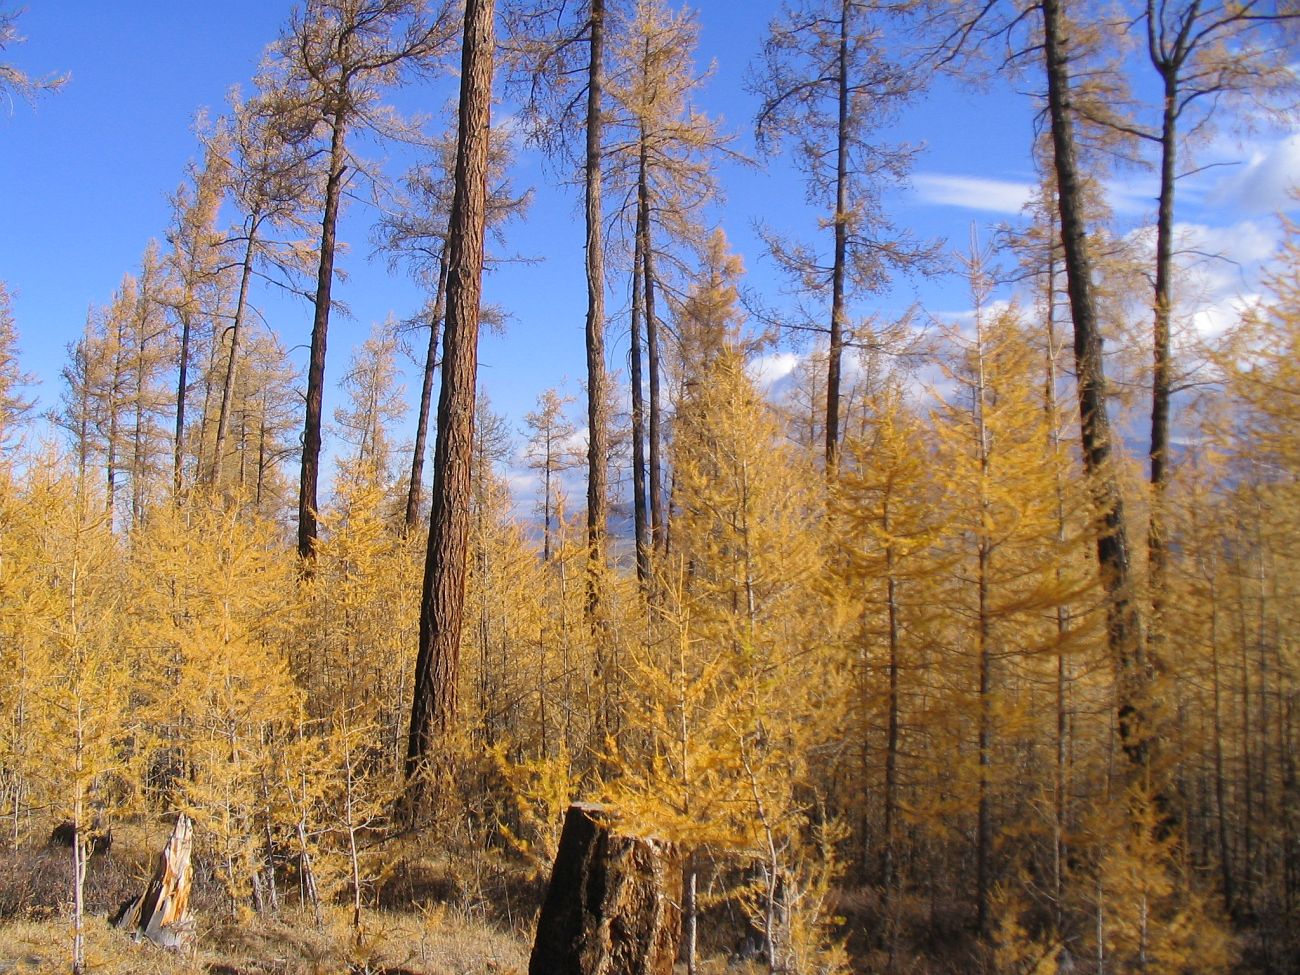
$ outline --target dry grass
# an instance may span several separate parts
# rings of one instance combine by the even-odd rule
[[[200,927],[199,951],[186,957],[134,941],[109,927],[101,916],[86,919],[88,971],[101,975],[187,975],[204,972],[220,975],[322,975],[348,972],[371,975],[467,975],[485,973],[520,975],[527,969],[529,945],[517,936],[480,922],[433,909],[416,914],[369,912],[364,916],[361,941],[357,944],[344,910],[330,910],[320,931],[307,916],[249,920]],[[72,930],[68,917],[0,923],[0,975],[67,971],[70,965]]]
[[[126,897],[140,893],[171,825],[163,821],[115,824],[112,852],[91,859],[87,879],[86,953],[89,971],[98,975],[176,975],[205,972],[214,975],[316,975],[346,973],[373,975],[506,975],[527,971],[532,916],[519,917],[518,910],[493,911],[490,904],[517,905],[519,894],[497,889],[502,881],[485,870],[450,870],[445,857],[433,858],[418,844],[395,845],[391,855],[401,877],[386,904],[365,911],[359,939],[351,927],[351,911],[340,906],[325,906],[319,929],[314,914],[289,903],[278,917],[258,917],[246,910],[238,920],[229,918],[229,902],[201,860],[197,861],[192,903],[198,927],[198,950],[188,958],[135,941],[108,926],[106,919]],[[15,852],[0,852],[0,975],[69,971],[71,962],[70,852],[42,843],[49,829],[33,828],[34,840]]]

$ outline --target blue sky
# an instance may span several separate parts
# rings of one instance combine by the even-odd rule
[[[215,4],[81,0],[34,0],[18,24],[27,41],[0,56],[34,75],[68,71],[68,85],[36,102],[0,106],[0,276],[12,290],[25,367],[43,379],[37,394],[46,407],[56,402],[65,347],[80,334],[89,305],[106,303],[124,273],[135,268],[149,238],[163,235],[170,214],[167,199],[197,148],[190,127],[199,109],[220,112],[231,85],[248,86],[262,51],[288,16],[290,3],[236,0]],[[523,153],[514,178],[517,187],[535,186],[535,201],[527,220],[510,228],[510,250],[546,259],[540,264],[506,266],[490,275],[484,291],[511,315],[505,334],[483,336],[481,383],[516,431],[541,390],[568,381],[568,392],[579,395],[583,366],[582,230],[576,193],[530,150]],[[943,82],[906,112],[890,137],[921,144],[910,189],[889,195],[892,218],[917,235],[964,243],[974,222],[986,239],[992,226],[1015,217],[1035,178],[1029,157],[1033,108],[1028,98],[999,83],[975,94]],[[1203,298],[1196,325],[1209,332],[1228,324],[1235,303],[1258,292],[1257,271],[1280,237],[1275,211],[1287,206],[1286,185],[1300,173],[1300,135],[1267,131],[1242,142],[1226,134],[1201,149],[1200,160],[1228,163],[1187,182],[1180,217],[1199,248],[1228,252],[1238,263],[1204,262],[1191,273]],[[728,199],[714,214],[746,261],[749,287],[775,302],[782,288],[752,228],[758,218],[813,236],[818,215],[806,209],[800,177],[782,157],[759,169],[719,168]],[[327,383],[343,375],[351,348],[365,338],[373,322],[414,314],[422,294],[401,272],[389,273],[382,259],[369,260],[370,208],[354,203],[345,216],[339,237],[350,245],[340,262],[350,277],[335,289],[352,313],[332,319]],[[717,64],[702,107],[723,118],[749,152],[755,99],[744,90],[745,70],[758,51],[776,2],[701,2],[699,64]],[[896,314],[918,300],[933,314],[962,312],[966,287],[954,276],[936,280],[899,282],[892,293],[860,304],[854,312]],[[1153,175],[1128,170],[1109,182],[1109,195],[1122,231],[1138,233],[1154,209]],[[312,311],[305,302],[263,292],[257,301],[288,347],[307,342]],[[397,100],[404,108],[438,112],[454,89],[450,76],[432,87],[404,91]],[[610,324],[610,363],[622,369],[627,347],[625,320]],[[800,352],[781,349],[768,363],[772,378],[789,368]],[[625,305],[626,283],[611,277],[611,313]]]

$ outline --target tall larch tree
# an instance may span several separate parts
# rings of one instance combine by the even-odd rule
[[[1046,154],[1055,184],[1055,208],[1061,247],[1061,259],[1072,323],[1081,451],[1096,513],[1096,556],[1107,605],[1107,643],[1116,675],[1116,708],[1119,737],[1133,781],[1147,787],[1152,734],[1149,718],[1151,678],[1133,565],[1109,408],[1096,271],[1096,242],[1090,235],[1089,181],[1080,161],[1087,144],[1085,126],[1105,111],[1105,100],[1098,97],[1097,84],[1115,82],[1114,72],[1094,69],[1104,66],[1103,37],[1088,25],[1095,8],[1069,8],[1059,0],[1039,0],[1027,7],[1009,4],[926,5],[923,20],[931,42],[930,53],[945,65],[995,55],[1004,67],[1041,70],[1050,151]]]
[[[447,302],[442,381],[439,398],[430,530],[421,600],[419,638],[405,768],[408,810],[414,817],[428,794],[428,774],[439,747],[456,722],[460,643],[463,621],[470,486],[476,400],[478,335],[485,234],[494,48],[494,0],[469,0],[465,7],[454,197],[449,225]]]
[[[316,516],[322,434],[322,406],[328,325],[331,312],[339,214],[347,182],[360,168],[348,151],[348,135],[357,128],[373,127],[387,114],[379,109],[382,92],[435,69],[446,54],[453,29],[450,4],[435,0],[309,0],[304,10],[294,12],[275,49],[280,77],[276,92],[287,114],[286,125],[300,127],[299,135],[318,148],[323,186],[321,228],[308,373],[299,498],[298,550],[301,558],[310,559],[317,534]],[[384,117],[384,127],[394,121]]]
[[[619,25],[620,44],[611,65],[608,167],[616,224],[632,237],[630,377],[632,410],[634,519],[639,578],[647,580],[650,550],[663,551],[665,538],[663,476],[662,327],[660,307],[666,282],[680,278],[687,258],[682,252],[700,240],[700,212],[719,193],[712,165],[726,151],[731,140],[696,103],[708,76],[692,62],[700,29],[692,11],[671,9],[663,0],[639,0],[625,15],[628,23]]]
[[[844,348],[858,339],[850,319],[849,303],[855,295],[880,291],[894,272],[928,268],[935,259],[935,246],[918,243],[894,227],[883,210],[883,191],[905,179],[914,149],[884,142],[879,134],[920,86],[920,77],[890,57],[881,22],[887,13],[877,5],[856,0],[803,0],[786,6],[772,23],[751,87],[762,100],[754,128],[759,148],[770,149],[788,139],[794,143],[796,164],[806,176],[806,198],[826,215],[822,221],[833,234],[829,260],[819,248],[767,234],[769,248],[778,265],[815,295],[830,297],[829,320],[812,328],[829,336],[826,389],[825,456],[829,472],[836,467],[841,436],[841,399]]]
[[[604,585],[608,510],[609,419],[606,407],[609,394],[605,350],[605,244],[602,200],[605,145],[607,13],[605,0],[587,0],[574,6],[554,0],[543,5],[512,4],[508,9],[508,39],[513,75],[525,93],[525,115],[532,140],[554,157],[577,160],[582,175],[587,299],[584,334],[585,338],[588,445],[587,528],[589,554],[588,615],[593,624],[599,620],[601,590]]]
[[[832,722],[806,720],[814,713],[830,718],[837,700],[825,642],[813,621],[824,617],[813,583],[823,569],[813,511],[817,477],[782,438],[779,424],[746,372],[747,348],[738,301],[740,263],[716,230],[677,322],[684,349],[672,444],[674,545],[664,561],[662,590],[672,594],[658,664],[639,676],[673,688],[665,702],[638,702],[652,742],[651,753],[668,754],[652,769],[666,773],[661,796],[636,808],[653,810],[656,821],[680,832],[692,808],[711,818],[712,838],[699,826],[692,842],[717,842],[744,850],[750,882],[740,897],[774,970],[803,970],[801,953],[819,950],[813,933],[822,905],[801,855],[813,833],[809,812],[820,794],[808,760]],[[684,915],[695,911],[692,877],[700,863],[687,861]],[[675,719],[671,745],[663,740],[662,715],[670,711]],[[646,772],[635,769],[631,781],[648,785]],[[710,706],[726,712],[727,718],[699,713]]]
[[[1149,454],[1150,501],[1147,538],[1148,571],[1151,611],[1149,638],[1157,665],[1164,631],[1165,593],[1168,556],[1164,516],[1171,467],[1170,446],[1171,402],[1180,380],[1171,347],[1176,301],[1175,227],[1180,155],[1187,155],[1186,141],[1210,125],[1219,101],[1229,99],[1263,108],[1294,107],[1297,79],[1293,57],[1294,27],[1288,32],[1288,22],[1300,21],[1300,6],[1291,1],[1230,3],[1197,0],[1168,4],[1147,0],[1143,17],[1147,57],[1160,83],[1159,125],[1146,128],[1134,122],[1129,131],[1157,145],[1159,188],[1156,217],[1153,285],[1152,372]]]
[[[217,229],[218,213],[227,188],[229,169],[226,135],[218,129],[205,144],[202,165],[190,163],[187,179],[172,196],[172,219],[166,239],[171,248],[166,259],[174,286],[165,301],[178,333],[172,469],[172,493],[178,500],[182,493],[187,431],[186,426],[189,394],[192,382],[191,363],[200,344],[212,338],[212,325],[218,314],[222,292],[223,240]]]
[[[212,381],[219,383],[219,397],[211,457],[202,477],[209,483],[219,486],[223,477],[240,363],[250,310],[252,279],[259,268],[282,281],[304,277],[320,257],[300,240],[281,240],[282,234],[305,235],[308,230],[305,214],[314,197],[307,149],[297,144],[284,128],[286,119],[276,113],[283,106],[265,93],[246,101],[233,96],[230,117],[227,161],[231,196],[240,222],[227,233],[227,244],[242,251],[237,267],[239,279],[233,309],[227,308],[212,352],[223,353]]]

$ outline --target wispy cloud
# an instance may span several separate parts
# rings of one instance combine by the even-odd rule
[[[1257,144],[1251,148],[1245,163],[1219,184],[1211,198],[1216,204],[1233,206],[1256,213],[1269,213],[1294,209],[1297,205],[1293,192],[1300,187],[1300,134],[1293,134],[1269,143]]]
[[[1030,183],[987,178],[935,173],[918,173],[911,178],[917,194],[924,203],[1017,215],[1031,199],[1034,189]]]

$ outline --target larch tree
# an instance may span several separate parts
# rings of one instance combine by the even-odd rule
[[[463,625],[470,486],[476,398],[478,337],[485,235],[494,44],[494,0],[469,0],[465,8],[454,198],[449,226],[447,302],[442,381],[439,398],[430,530],[421,599],[419,637],[405,767],[409,813],[414,817],[428,795],[428,773],[440,744],[456,723],[460,644]]]
[[[16,436],[30,414],[34,402],[23,394],[23,389],[34,384],[35,378],[22,370],[19,360],[18,335],[11,304],[11,296],[4,282],[0,280],[0,459],[16,446]]]
[[[1096,542],[1099,571],[1107,599],[1107,639],[1117,674],[1117,710],[1120,741],[1137,783],[1149,789],[1152,728],[1149,721],[1151,681],[1129,547],[1124,501],[1112,455],[1114,444],[1106,398],[1106,378],[1086,222],[1084,186],[1078,164],[1072,57],[1066,20],[1059,0],[1041,0],[1042,50],[1063,260],[1073,326],[1082,451],[1099,523]]]
[[[1163,521],[1171,467],[1170,448],[1171,400],[1179,384],[1171,344],[1175,304],[1175,200],[1180,164],[1186,141],[1210,125],[1218,103],[1225,99],[1255,102],[1268,108],[1283,105],[1288,97],[1294,102],[1297,80],[1293,56],[1294,28],[1287,23],[1300,20],[1300,7],[1292,1],[1247,0],[1243,3],[1192,0],[1171,4],[1147,0],[1143,17],[1147,57],[1160,82],[1159,127],[1128,126],[1129,131],[1158,145],[1159,188],[1156,219],[1153,286],[1152,367],[1149,456],[1150,507],[1148,517],[1147,548],[1151,614],[1149,636],[1156,665],[1164,629],[1164,597],[1168,555]]]
[[[1154,742],[1149,712],[1151,679],[1116,456],[1116,439],[1111,427],[1098,292],[1096,242],[1090,235],[1090,185],[1080,160],[1087,145],[1084,128],[1120,96],[1097,88],[1117,81],[1112,71],[1092,71],[1105,56],[1103,38],[1081,8],[1069,8],[1059,0],[1038,0],[1028,6],[987,3],[928,5],[923,19],[925,29],[936,35],[929,54],[944,64],[986,55],[996,49],[1004,68],[1033,66],[1042,73],[1048,136],[1064,277],[1071,315],[1082,455],[1096,517],[1096,558],[1106,597],[1108,646],[1116,676],[1116,708],[1119,737],[1134,783],[1150,789],[1149,766]]]
[[[189,164],[187,179],[172,196],[172,219],[166,238],[171,247],[166,259],[174,286],[165,303],[175,320],[179,333],[174,414],[172,493],[177,500],[181,497],[187,432],[186,427],[188,400],[192,378],[190,369],[195,350],[204,339],[204,324],[211,333],[223,287],[221,268],[223,262],[222,239],[217,229],[218,214],[227,186],[229,175],[226,138],[219,129],[205,145],[202,165]]]
[[[1031,661],[1066,651],[1055,623],[1058,610],[1084,601],[1088,582],[1067,571],[1081,543],[1077,530],[1060,537],[1057,479],[1062,458],[1052,449],[1048,413],[1041,408],[1040,362],[1016,308],[990,315],[983,299],[976,299],[975,334],[958,343],[962,350],[950,370],[960,392],[944,405],[938,430],[940,464],[952,480],[947,493],[957,563],[954,574],[962,579],[950,601],[971,624],[955,627],[960,659],[973,661],[971,691],[975,745],[975,880],[976,928],[985,936],[992,934],[994,892],[1006,872],[995,843],[1017,774],[1007,768],[1008,753],[1014,753],[1034,710],[1015,706],[1023,685],[1039,676],[1027,673]],[[979,280],[987,270],[976,260],[971,269],[972,280]]]
[[[587,508],[589,620],[599,624],[601,591],[606,573],[606,541],[608,510],[609,419],[607,415],[608,379],[605,357],[606,295],[604,216],[602,204],[605,140],[608,23],[605,0],[586,0],[572,7],[561,0],[551,0],[543,5],[513,4],[507,11],[507,43],[516,80],[526,89],[525,114],[532,140],[553,156],[578,159],[583,184],[587,297],[585,325],[588,449]]]
[[[707,76],[692,63],[700,28],[691,10],[672,11],[663,0],[640,0],[627,12],[618,32],[623,39],[611,64],[608,89],[612,103],[609,118],[608,179],[614,186],[614,218],[632,238],[630,377],[632,412],[632,470],[638,575],[644,584],[649,576],[650,550],[663,551],[665,540],[663,478],[663,422],[661,345],[663,331],[658,306],[668,278],[681,276],[683,259],[677,252],[699,240],[699,212],[719,194],[712,165],[732,140],[695,104]]]
[[[228,233],[226,243],[242,247],[234,306],[225,313],[229,321],[214,343],[213,353],[224,352],[224,360],[209,381],[219,381],[220,392],[211,457],[203,475],[206,482],[220,487],[224,472],[236,386],[250,308],[251,282],[258,268],[273,270],[280,278],[304,276],[319,257],[300,241],[280,241],[277,236],[284,233],[301,234],[308,230],[304,215],[313,195],[307,153],[283,131],[284,118],[276,114],[280,107],[272,95],[265,93],[245,102],[233,96],[228,138],[220,130],[213,136],[226,144],[230,194],[241,222]]]
[[[242,916],[250,899],[262,910],[267,906],[262,885],[266,849],[260,824],[270,798],[263,784],[276,778],[275,766],[299,721],[303,696],[289,668],[289,626],[297,597],[293,567],[280,556],[276,526],[238,510],[199,502],[184,507],[162,506],[132,538],[129,584],[135,598],[124,616],[136,643],[152,649],[153,666],[170,677],[142,694],[138,713],[150,719],[154,733],[147,738],[167,775],[159,785],[165,795],[195,819],[209,838],[231,917]]]
[[[718,842],[743,852],[750,876],[739,897],[763,943],[773,971],[804,969],[801,953],[821,951],[816,929],[826,905],[820,893],[828,875],[811,870],[804,856],[815,834],[810,813],[818,792],[808,760],[830,722],[806,720],[813,712],[828,718],[839,700],[824,641],[816,624],[823,612],[812,582],[824,568],[817,543],[815,475],[782,440],[779,424],[749,378],[736,287],[740,268],[719,231],[710,240],[703,268],[678,318],[685,353],[672,443],[674,546],[665,561],[663,590],[674,594],[656,664],[637,681],[671,689],[662,703],[639,702],[655,715],[642,730],[658,739],[649,750],[664,757],[652,770],[666,773],[660,796],[637,809],[656,808],[668,828],[683,829],[683,816],[711,816],[712,836],[697,826],[695,843]],[[684,915],[695,912],[693,878],[699,863],[687,863]],[[642,771],[631,778],[646,787],[649,779]]]
[[[916,860],[906,845],[905,812],[913,803],[908,789],[918,776],[913,767],[921,732],[917,713],[939,604],[933,596],[936,578],[947,566],[938,542],[947,533],[947,517],[930,476],[935,464],[930,451],[916,448],[928,438],[922,418],[907,401],[905,378],[890,377],[868,397],[869,415],[862,429],[845,437],[843,463],[830,508],[845,540],[835,577],[856,620],[849,631],[847,700],[842,704],[852,780],[857,783],[841,813],[858,823],[862,879],[875,879],[882,891],[885,948],[894,954],[898,892],[908,887],[907,867]]]
[[[577,466],[573,458],[572,439],[576,432],[576,426],[564,416],[564,408],[572,399],[563,396],[555,389],[548,389],[538,397],[537,409],[525,415],[525,422],[531,434],[526,451],[526,462],[531,469],[537,471],[542,481],[542,492],[539,500],[543,522],[543,561],[550,563],[557,518],[557,501],[558,481],[563,472]]]
[[[308,0],[304,11],[295,11],[275,48],[280,76],[274,93],[288,114],[287,125],[300,127],[299,137],[318,148],[323,186],[321,228],[308,373],[300,484],[298,546],[300,557],[310,560],[317,534],[316,517],[322,430],[322,407],[328,326],[331,311],[339,213],[348,180],[360,168],[348,150],[348,137],[354,130],[368,128],[382,132],[398,127],[395,113],[380,106],[382,92],[441,65],[454,30],[451,6],[439,0]]]
[[[156,478],[164,471],[166,444],[164,425],[168,409],[173,405],[166,383],[175,357],[174,336],[164,313],[168,294],[174,290],[174,284],[155,240],[151,241],[142,259],[137,298],[132,323],[132,419],[131,466],[133,523],[142,520]]]
[[[335,409],[334,419],[341,440],[351,448],[341,463],[344,478],[357,484],[368,484],[382,490],[390,486],[392,461],[391,426],[405,414],[404,388],[399,384],[396,358],[398,342],[395,322],[391,319],[372,326],[371,334],[353,354],[349,369],[340,382],[348,402]]]
[[[929,269],[936,259],[936,245],[919,243],[894,227],[883,210],[883,190],[904,181],[914,149],[878,141],[878,134],[920,88],[920,76],[890,57],[881,22],[887,11],[861,0],[798,0],[773,20],[751,87],[761,99],[754,132],[760,148],[769,149],[788,139],[794,142],[796,165],[805,173],[807,200],[828,214],[822,221],[833,234],[829,259],[819,248],[766,233],[767,243],[775,261],[805,289],[818,297],[830,294],[830,313],[825,325],[811,326],[829,336],[826,389],[825,454],[828,472],[835,471],[841,437],[841,395],[844,348],[866,338],[855,335],[848,305],[856,294],[880,292],[894,272]]]

